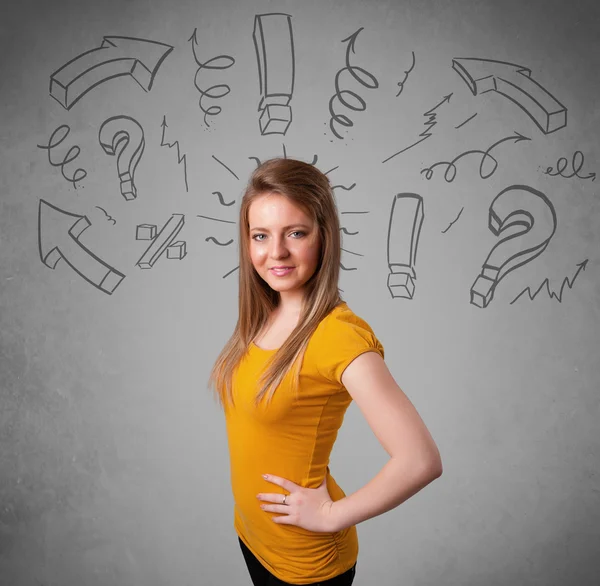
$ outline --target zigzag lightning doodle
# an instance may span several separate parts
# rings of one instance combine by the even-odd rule
[[[164,142],[165,134],[165,128],[168,127],[166,121],[166,115],[163,116],[163,121],[161,125],[162,129],[162,133],[160,146],[167,146],[170,148],[177,147],[178,164],[184,163],[184,176],[186,188],[186,192],[188,192],[187,170],[186,155],[181,155],[180,150],[179,142],[175,141],[171,143],[167,142]]]
[[[558,294],[552,291],[550,291],[548,278],[545,279],[533,295],[532,295],[529,287],[523,290],[514,300],[510,302],[511,305],[517,301],[521,295],[527,293],[532,302],[545,285],[549,298],[556,298],[560,304],[562,301],[562,297],[565,285],[566,285],[571,289],[580,272],[585,269],[589,259],[587,259],[582,262],[577,264],[578,269],[570,282],[567,276],[565,277],[561,286]]]

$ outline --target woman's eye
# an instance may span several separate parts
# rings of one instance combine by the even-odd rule
[[[259,239],[257,239],[257,237],[265,235],[261,233],[257,233],[259,234],[255,234],[252,238],[258,241],[263,241]],[[305,235],[305,232],[301,231],[295,231],[290,234],[299,234],[303,236]]]

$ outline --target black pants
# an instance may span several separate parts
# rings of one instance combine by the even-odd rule
[[[276,578],[265,568],[246,546],[238,536],[239,543],[254,586],[293,586]],[[354,579],[356,568],[356,563],[352,568],[340,575],[324,581],[313,583],[309,586],[351,586]]]

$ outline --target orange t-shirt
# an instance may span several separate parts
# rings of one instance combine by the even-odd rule
[[[285,478],[303,487],[317,488],[326,476],[328,492],[334,502],[346,496],[329,472],[330,453],[352,398],[341,383],[342,372],[357,356],[368,351],[376,351],[384,358],[384,349],[368,324],[342,302],[322,320],[310,338],[300,372],[300,385],[296,402],[291,387],[292,374],[288,373],[275,392],[269,406],[264,399],[257,408],[252,401],[257,392],[257,381],[263,372],[267,361],[277,351],[263,349],[251,343],[234,376],[232,387],[235,406],[226,405],[225,414],[230,455],[231,479],[234,502],[234,527],[239,537],[266,569],[279,579],[290,584],[304,584],[331,579],[349,570],[358,559],[358,540],[355,526],[333,533],[312,532],[294,525],[273,523],[271,517],[280,514],[261,510],[256,494],[261,493],[288,494],[284,489],[263,479],[262,474],[271,474]]]

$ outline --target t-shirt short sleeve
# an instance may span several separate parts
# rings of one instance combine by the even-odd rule
[[[384,348],[367,322],[361,318],[350,312],[341,312],[333,316],[328,317],[319,340],[320,344],[318,364],[318,368],[322,375],[328,380],[343,386],[341,379],[343,373],[347,366],[357,357],[365,352],[372,351],[379,353],[384,359]]]

